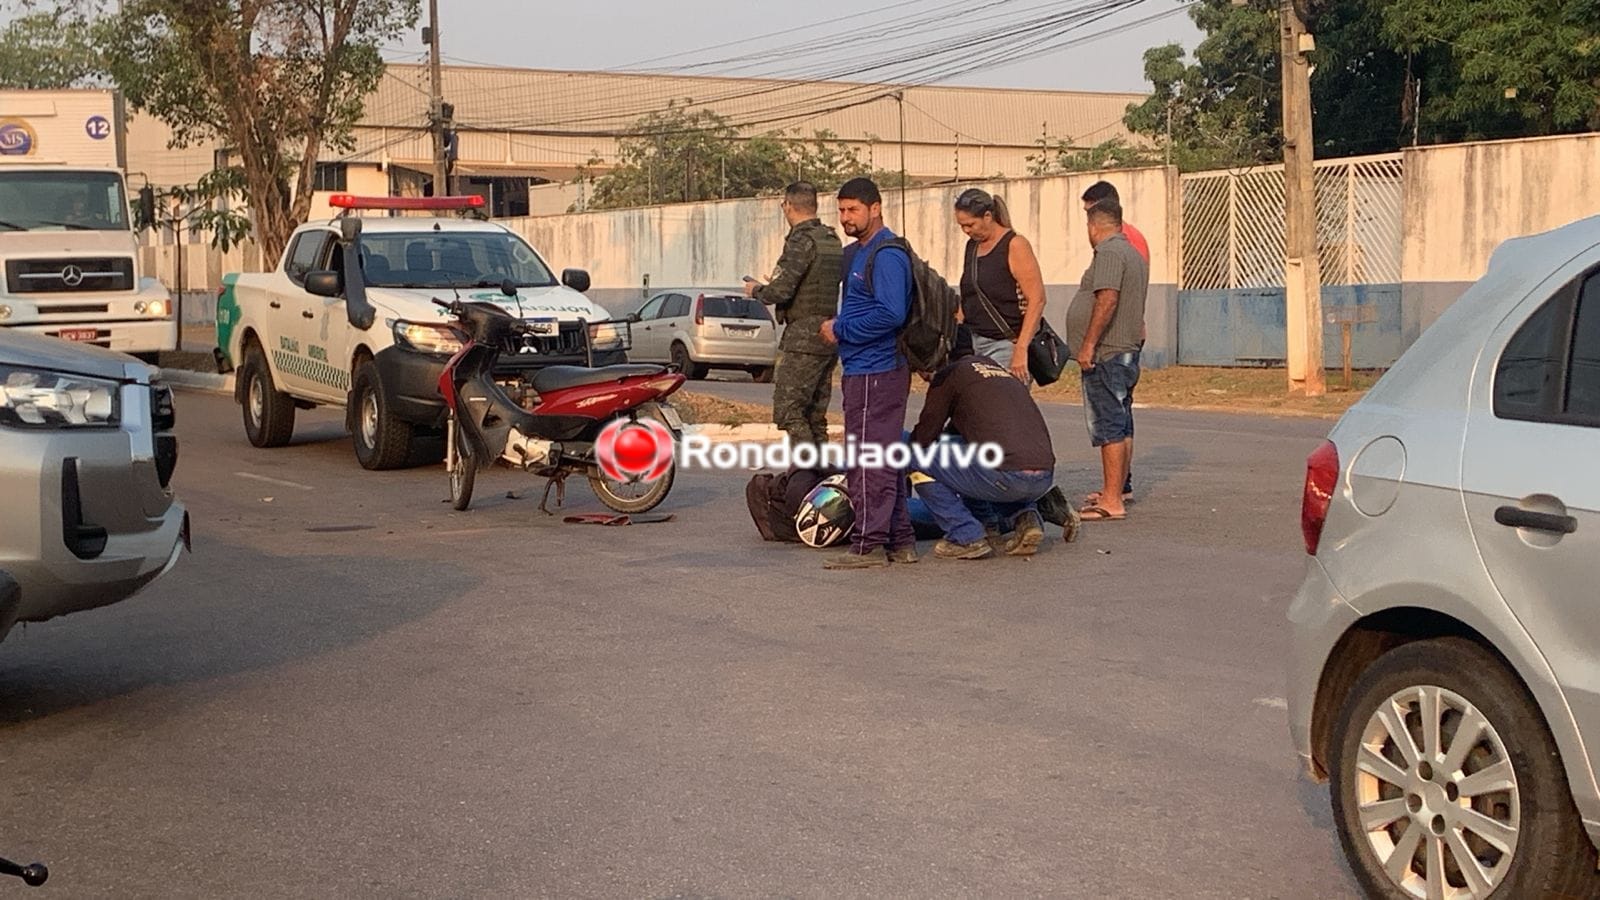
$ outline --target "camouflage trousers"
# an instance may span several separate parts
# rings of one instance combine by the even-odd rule
[[[792,443],[825,443],[828,438],[826,413],[831,399],[833,375],[838,363],[837,353],[824,354],[784,351],[780,355],[774,376],[773,405],[773,422],[790,437]]]

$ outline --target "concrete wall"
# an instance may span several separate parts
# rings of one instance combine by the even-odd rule
[[[1503,240],[1546,231],[1600,212],[1600,134],[1579,135],[1422,148],[1405,151],[1402,280],[1403,337],[1406,347],[1482,274],[1493,251]]]
[[[769,276],[779,256],[787,229],[776,198],[714,202],[502,221],[525,236],[556,269],[572,267],[589,270],[594,286],[590,296],[619,313],[634,310],[653,292],[676,287],[737,287],[745,274]],[[1031,241],[1040,259],[1047,290],[1046,318],[1058,329],[1092,255],[1079,197],[1088,186],[1103,176],[1117,185],[1123,200],[1126,218],[1144,233],[1152,249],[1151,291],[1146,313],[1150,334],[1144,358],[1154,368],[1176,362],[1177,331],[1176,300],[1178,230],[1173,223],[1177,185],[1176,170],[1153,168],[978,184],[1006,199],[1016,230]],[[954,197],[973,184],[907,189],[903,201],[897,188],[884,193],[887,226],[906,236],[924,259],[954,284],[959,277],[966,239],[953,220]],[[836,200],[830,195],[821,198],[821,218],[837,228]]]

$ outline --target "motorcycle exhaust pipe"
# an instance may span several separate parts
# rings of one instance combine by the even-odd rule
[[[41,886],[47,881],[49,873],[47,868],[44,864],[35,862],[27,865],[19,865],[8,860],[0,859],[0,874],[20,878],[31,887]]]

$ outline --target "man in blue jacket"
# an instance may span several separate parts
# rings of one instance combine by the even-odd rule
[[[871,285],[865,280],[865,267],[874,247],[896,236],[883,224],[881,195],[876,185],[866,177],[847,181],[837,193],[841,228],[857,242],[850,250],[839,315],[822,323],[822,337],[839,347],[846,441],[855,441],[858,452],[869,444],[882,448],[901,442],[910,388],[910,369],[896,341],[908,317],[913,286],[909,256],[899,248],[887,248],[874,255]],[[891,562],[916,563],[915,536],[907,504],[909,493],[904,474],[884,462],[875,467],[853,466],[847,472],[848,491],[856,510],[848,551],[826,561],[826,568],[848,569],[884,566]]]

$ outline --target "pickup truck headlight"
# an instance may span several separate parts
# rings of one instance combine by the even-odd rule
[[[420,323],[401,320],[394,323],[393,330],[396,343],[405,348],[425,353],[436,354],[453,354],[462,350],[463,344],[461,335],[449,326],[435,323]]]
[[[588,326],[591,345],[595,350],[606,350],[629,349],[627,339],[630,333],[624,325],[609,322],[593,323]]]
[[[0,424],[13,427],[45,429],[84,427],[117,427],[120,423],[120,385],[115,381],[0,365]]]

